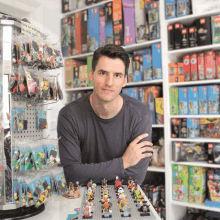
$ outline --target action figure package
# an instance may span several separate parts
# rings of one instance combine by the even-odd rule
[[[190,57],[191,75],[191,81],[195,81],[198,80],[198,74],[197,63],[198,59],[197,57],[197,53],[193,53],[195,54],[191,54]]]
[[[106,41],[105,32],[105,16],[100,16],[100,47],[104,47],[105,45],[105,39]]]
[[[189,166],[189,199],[189,203],[199,204],[203,204],[205,202],[206,194],[206,168],[202,167],[194,166]]]
[[[20,63],[23,65],[26,65],[27,60],[25,59],[27,59],[26,56],[27,52],[27,48],[26,39],[20,39],[20,61],[21,59]]]
[[[148,81],[153,80],[152,62],[152,51],[151,49],[148,49],[144,50],[145,52],[143,56],[143,81]]]
[[[87,69],[87,65],[83,65],[79,66],[79,87],[87,87],[88,85],[88,76]]]
[[[105,40],[105,44],[113,44],[113,13],[112,4],[114,3],[110,2],[108,3],[106,3],[105,8],[105,35],[106,39]]]
[[[11,166],[14,173],[16,173],[20,171],[20,150],[18,146],[12,145],[12,162]]]
[[[198,56],[198,79],[201,80],[205,80],[205,72],[204,74],[205,68],[205,56],[204,52],[199,53],[197,54]]]
[[[179,62],[177,63],[178,67],[178,82],[184,82],[185,80],[184,70],[183,63],[181,62]]]
[[[54,68],[59,68],[64,66],[63,62],[62,53],[60,47],[60,45],[54,45],[53,48],[53,52],[54,60],[53,58]]]
[[[49,100],[57,100],[57,82],[55,81],[59,80],[55,77],[51,78],[53,79],[49,79]]]
[[[176,0],[165,0],[165,4],[166,12],[165,11],[166,15],[165,14],[167,20],[168,19],[176,18]]]
[[[174,50],[175,48],[175,38],[174,25],[172,24],[168,26],[168,50]]]
[[[213,51],[205,51],[205,78],[208,79],[215,79],[216,77],[216,73],[215,58],[215,52]]]
[[[220,100],[219,85],[210,85],[212,86],[207,86],[208,96],[208,114],[212,115],[216,115],[220,114],[220,107],[219,102]]]
[[[32,153],[34,158],[36,169],[37,171],[41,170],[46,169],[46,158],[44,150],[43,145],[36,142],[37,143],[31,143],[30,146],[32,150]]]
[[[198,115],[199,111],[199,98],[198,87],[188,87],[188,114],[191,115]]]
[[[28,93],[32,98],[32,96],[36,96],[36,97],[38,96],[40,92],[39,85],[39,80],[38,73],[34,72],[36,71],[25,69],[25,73],[27,82]]]
[[[161,43],[156,43],[158,44],[152,44],[152,64],[153,76],[153,80],[160,79],[164,78],[163,77],[162,68],[162,52]]]
[[[17,65],[18,64],[17,57],[17,45],[15,41],[13,41],[12,46],[12,63],[13,65]]]
[[[140,0],[135,0],[135,18],[136,36],[136,41],[137,43],[148,40],[147,38],[146,31],[147,22],[146,21],[145,8],[144,1]]]
[[[75,13],[75,54],[81,54],[82,50],[81,52],[82,47],[81,36],[81,11],[79,11]],[[89,26],[90,28],[89,23],[89,19],[88,22],[88,32],[89,30]]]
[[[13,203],[19,204],[19,195],[20,197],[19,192],[19,188],[18,179],[19,178],[15,177],[13,179]]]
[[[203,138],[220,138],[220,119],[218,118],[200,118],[200,137]]]
[[[149,187],[148,198],[149,200],[153,206],[154,207],[158,207],[159,203],[159,196],[160,186],[156,186],[152,185]]]
[[[198,87],[199,91],[199,114],[207,115],[208,113],[208,99],[207,86],[200,86]]]
[[[183,25],[180,23],[175,23],[174,27],[175,25],[175,49],[181,49],[181,45],[182,35],[181,29],[182,31]]]
[[[179,113],[179,108],[178,110],[179,105],[178,100],[179,102],[178,98],[179,100],[178,96],[179,98],[178,88],[170,88],[170,114],[173,115],[178,115]]]
[[[178,67],[176,63],[170,63],[168,64],[168,68],[169,82],[171,83],[178,82]]]
[[[163,98],[155,98],[155,107],[156,105],[155,109],[156,107],[155,115],[156,119],[155,120],[156,124],[164,124],[164,113],[163,102],[164,104],[163,100],[164,102]]]
[[[181,118],[180,127],[179,137],[182,138],[187,138],[187,118]]]
[[[23,97],[27,97],[28,94],[27,79],[25,76],[25,72],[23,68],[20,65],[18,69],[14,69],[15,74],[18,76],[17,85],[17,93]]]
[[[48,152],[49,166],[54,166],[59,164],[60,162],[59,154],[58,141],[56,140],[51,141],[50,139],[50,145],[48,142],[47,148]]]
[[[190,81],[191,80],[191,76],[190,63],[190,56],[188,55],[184,55],[183,58],[183,65],[185,77],[185,81]]]
[[[177,0],[177,17],[180,17],[185,16],[191,14],[191,0]]]
[[[180,138],[180,133],[181,119],[177,118],[172,118],[171,121],[171,138]]]
[[[88,44],[87,39],[88,35],[87,31],[88,33],[88,11],[87,9],[82,11],[81,12],[81,37],[82,47],[81,49],[82,53],[87,53],[88,51]]]
[[[189,30],[186,26],[186,28],[183,28],[181,31],[181,48],[188,48],[189,46]]]
[[[41,130],[46,129],[48,128],[47,121],[47,111],[41,110],[37,110],[36,113],[36,129]]]
[[[139,87],[137,88],[138,90],[138,100],[139,100],[143,103],[145,103],[145,96],[144,91],[144,87]]]
[[[196,118],[187,118],[187,138],[199,138],[200,136],[200,119]]]
[[[197,31],[196,27],[190,27],[189,30],[189,47],[196,47],[197,45]]]
[[[180,87],[179,90],[179,115],[188,115],[188,91],[187,93],[188,89],[187,87]]]
[[[173,163],[172,168],[173,176],[172,174],[173,181],[173,185],[172,189],[173,191],[172,195],[172,199],[175,200],[183,202],[188,202],[188,166],[182,165],[174,165]]]
[[[45,72],[43,73],[39,73],[39,77],[40,91],[40,98],[44,100],[49,100],[50,94],[49,81],[48,76],[49,78],[49,74],[46,74]]]
[[[122,0],[123,8],[124,32],[124,45],[134,44],[136,42],[135,19],[135,9],[134,0]]]
[[[88,80],[88,87],[93,86],[93,82],[91,80],[90,82],[89,75],[89,74],[92,69],[92,64],[93,56],[87,56],[87,66]]]
[[[208,163],[213,164],[220,164],[220,144],[216,143],[209,143],[208,146]]]
[[[31,146],[29,145],[31,144],[26,144],[25,147],[25,171],[35,171],[36,169],[35,165],[34,158]]]
[[[75,55],[75,14],[71,15],[71,51],[72,55]]]
[[[212,37],[212,42],[213,44],[220,43],[220,15],[216,15],[218,16],[212,16],[211,19]]]
[[[12,130],[16,131],[20,131],[28,129],[27,128],[27,120],[25,119],[25,115],[26,109],[25,111],[25,106],[19,105],[14,105],[14,106],[11,113],[12,120],[11,124],[12,122]]]
[[[134,51],[133,62],[133,82],[142,81],[143,67],[143,55]]]
[[[31,58],[31,62],[32,64],[39,63],[42,61],[43,55],[43,45],[40,38],[34,37],[33,37],[29,43],[30,51]]]
[[[216,59],[216,78],[219,79],[220,79],[220,51],[215,51]]]

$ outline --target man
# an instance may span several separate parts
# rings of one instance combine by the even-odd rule
[[[117,176],[125,181],[131,176],[139,185],[143,182],[146,174],[150,156],[152,156],[152,144],[150,141],[152,133],[152,128],[151,113],[146,105],[135,99],[120,93],[122,88],[126,86],[129,63],[129,57],[122,47],[115,45],[105,45],[107,46],[97,49],[94,53],[92,64],[92,69],[89,75],[89,79],[94,82],[93,93],[85,96],[67,105],[59,111],[58,124],[58,137],[61,137],[59,141],[59,148],[61,160],[64,170],[67,183],[79,181],[81,183],[85,184],[91,179],[96,183],[100,183],[104,178],[108,181],[114,181]]]

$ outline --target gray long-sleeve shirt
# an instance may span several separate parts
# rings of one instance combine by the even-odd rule
[[[96,183],[100,183],[103,178],[109,181],[115,180],[116,176],[126,181],[130,175],[134,179],[136,179],[138,184],[141,184],[144,180],[149,162],[149,157],[140,160],[138,164],[127,169],[124,169],[122,157],[126,149],[133,140],[138,136],[147,132],[149,136],[139,141],[151,141],[152,131],[152,126],[151,113],[148,107],[141,102],[124,94],[120,94],[123,99],[123,106],[119,113],[114,117],[110,119],[103,119],[97,116],[92,108],[89,100],[90,94],[89,94],[69,104],[60,110],[58,118],[58,125],[57,129],[58,133],[58,137],[61,137],[59,141],[59,148],[61,163],[64,168],[64,171],[67,183],[79,181],[82,184],[86,184],[91,179]]]

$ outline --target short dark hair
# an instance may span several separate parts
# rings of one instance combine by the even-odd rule
[[[122,60],[125,66],[125,76],[127,76],[128,72],[128,70],[130,62],[128,54],[125,51],[122,47],[118,45],[108,44],[103,47],[98,48],[94,53],[93,56],[92,65],[92,69],[94,72],[97,65],[98,61],[100,57],[105,56],[113,59],[118,58]]]

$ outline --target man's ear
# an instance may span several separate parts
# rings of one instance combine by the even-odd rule
[[[94,80],[94,73],[92,69],[91,68],[89,75],[89,79],[92,83]]]
[[[123,86],[121,87],[125,87],[127,84],[127,74],[124,78]]]

